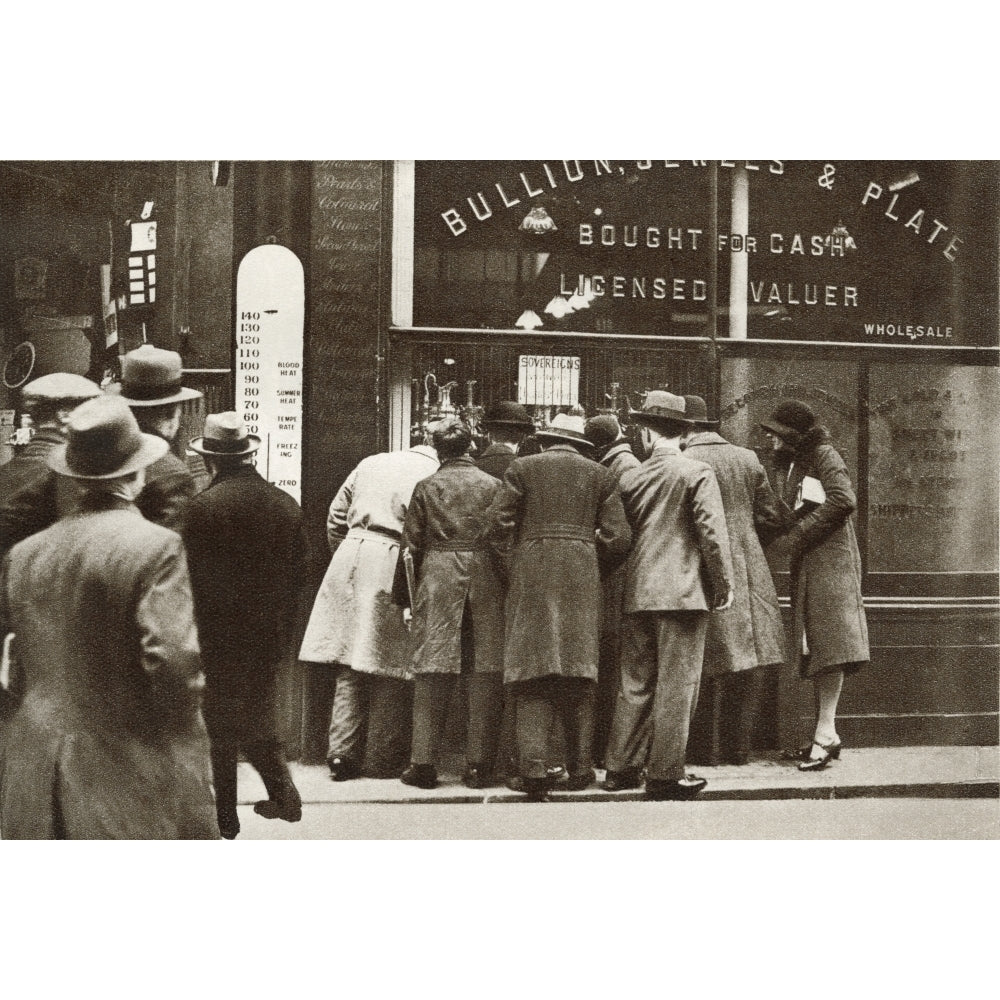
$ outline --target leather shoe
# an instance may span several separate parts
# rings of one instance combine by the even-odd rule
[[[345,757],[335,755],[327,758],[327,762],[330,772],[331,780],[336,781],[344,781],[353,779],[359,776],[360,770],[357,764]]]
[[[587,788],[596,781],[596,776],[595,771],[591,768],[587,768],[586,770],[578,772],[570,773],[567,780],[561,787],[568,791],[580,791]]]
[[[645,789],[645,798],[658,801],[691,800],[707,786],[707,780],[694,775],[688,775],[681,779],[675,780],[647,779]]]
[[[259,801],[254,804],[254,812],[267,819],[281,819],[287,822],[297,822],[301,820],[302,814],[301,803],[287,802],[282,803],[275,800],[268,799]]]
[[[630,768],[620,771],[608,771],[603,785],[603,789],[610,792],[640,788],[642,784],[641,771],[637,768]]]
[[[486,768],[476,765],[470,765],[466,769],[462,779],[464,786],[473,789],[483,789],[491,786],[494,782],[492,774]]]
[[[437,787],[438,783],[436,768],[432,765],[411,763],[403,772],[399,779],[405,784],[423,789],[432,789]]]

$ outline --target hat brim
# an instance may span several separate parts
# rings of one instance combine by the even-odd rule
[[[540,429],[536,431],[534,436],[539,439],[554,440],[575,445],[582,445],[591,449],[595,449],[593,443],[583,436],[575,436],[568,433],[555,430]]]
[[[481,427],[488,428],[492,426],[505,427],[510,427],[520,429],[527,431],[533,430],[535,426],[533,422],[526,422],[506,420],[481,420]]]
[[[793,428],[770,419],[759,422],[759,426],[777,436],[787,442],[794,442],[801,438],[801,433]]]
[[[236,451],[227,451],[213,450],[204,446],[204,436],[191,439],[187,447],[199,454],[214,457],[239,457],[254,453],[259,449],[262,441],[257,435],[248,434],[245,447]]]
[[[647,425],[655,428],[663,426],[669,423],[680,424],[687,426],[694,426],[694,422],[688,417],[678,411],[678,416],[671,416],[660,414],[651,414],[644,411],[629,410],[629,418],[634,422]]]
[[[123,395],[123,383],[113,383],[105,389],[106,394],[119,396],[123,401],[131,407],[156,407],[202,398],[203,393],[197,390],[186,387],[182,387],[168,396],[146,399],[137,399]]]
[[[81,481],[98,481],[118,478],[135,472],[152,464],[165,456],[169,449],[168,443],[158,436],[142,433],[142,444],[121,466],[113,470],[99,474],[84,474],[72,469],[66,462],[66,454],[67,444],[58,445],[47,457],[47,464],[51,470],[62,476]]]

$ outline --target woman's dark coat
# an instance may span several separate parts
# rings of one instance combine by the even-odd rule
[[[818,425],[805,434],[796,449],[791,474],[781,473],[776,489],[794,523],[784,538],[790,549],[794,625],[788,653],[804,677],[813,676],[843,664],[858,665],[870,659],[867,624],[861,589],[861,562],[852,519],[857,503],[844,460],[830,443],[826,429]],[[826,500],[818,505],[807,503],[794,511],[796,497],[805,475],[820,479]],[[810,652],[803,658],[803,634]]]

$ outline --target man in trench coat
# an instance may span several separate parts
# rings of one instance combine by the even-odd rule
[[[123,401],[101,395],[82,404],[68,417],[67,442],[49,454],[49,467],[84,487],[77,512],[14,546],[6,559],[0,590],[0,630],[14,632],[14,710],[6,729],[0,769],[0,835],[5,839],[218,839],[207,736],[199,705],[203,684],[187,567],[181,539],[174,532],[144,520],[133,502],[144,484],[143,470],[166,453],[166,442],[142,432]]]
[[[254,804],[257,814],[296,823],[301,817],[301,800],[290,775],[279,732],[278,711],[279,669],[289,655],[306,561],[306,546],[300,507],[289,495],[264,480],[252,463],[261,438],[249,434],[242,419],[234,411],[207,416],[203,436],[190,441],[190,447],[203,457],[213,477],[208,487],[189,502],[182,531],[188,562],[206,682],[204,714],[210,737],[219,827],[224,838],[233,840],[240,830],[237,814],[237,762],[240,749],[260,774],[269,798]]]
[[[661,390],[648,392],[642,410],[629,413],[643,428],[643,440],[651,456],[638,468],[625,473],[620,482],[621,496],[635,540],[627,561],[620,661],[620,685],[608,748],[606,790],[639,787],[646,768],[646,796],[653,799],[689,799],[707,785],[704,779],[685,775],[684,765],[690,722],[697,702],[709,608],[727,609],[732,603],[732,568],[727,527],[718,484],[710,467],[680,454],[680,438],[688,426],[684,398]]]
[[[701,396],[684,396],[692,425],[681,442],[684,455],[710,465],[717,477],[726,518],[733,562],[734,602],[728,610],[714,613],[709,618],[702,677],[710,681],[701,688],[702,716],[713,700],[705,698],[717,684],[721,690],[720,755],[726,763],[745,764],[749,757],[758,710],[760,667],[780,664],[784,659],[783,625],[776,591],[762,546],[769,544],[784,528],[786,522],[759,458],[754,451],[731,444],[714,429],[715,423],[708,420],[706,403]]]
[[[412,623],[414,690],[412,764],[402,776],[402,782],[424,788],[437,785],[437,755],[451,697],[460,673],[466,674],[467,711],[466,768],[462,783],[471,788],[487,787],[492,781],[501,715],[504,624],[504,586],[496,556],[482,540],[486,512],[500,487],[499,480],[477,468],[469,453],[473,436],[460,419],[450,418],[439,422],[432,439],[442,467],[415,486],[404,524],[401,550],[411,553],[416,584]],[[400,607],[411,607],[403,558],[399,559],[392,597]]]
[[[412,674],[409,664],[409,636],[391,596],[404,518],[416,483],[435,472],[440,462],[429,442],[435,424],[430,424],[423,444],[404,451],[382,453],[363,459],[339,489],[329,509],[326,531],[332,557],[314,602],[298,658],[306,662],[329,665],[336,673],[327,755],[332,781],[350,780],[363,772],[375,778],[399,777],[409,761],[412,720]]]
[[[489,538],[500,553],[511,550],[503,681],[516,692],[517,738],[523,791],[534,797],[545,796],[553,780],[547,768],[549,734],[557,711],[562,722],[567,750],[568,789],[585,789],[594,779],[592,756],[594,690],[596,686],[601,609],[600,570],[611,571],[626,555],[631,536],[613,476],[608,470],[579,453],[578,447],[590,450],[582,417],[559,413],[537,436],[545,450],[541,454],[520,458],[511,463],[489,513]]]

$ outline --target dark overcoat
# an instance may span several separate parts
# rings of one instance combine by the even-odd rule
[[[782,473],[778,479],[777,492],[794,522],[784,539],[789,546],[793,610],[793,633],[790,639],[789,657],[803,676],[809,677],[846,664],[851,671],[870,659],[867,623],[861,588],[861,561],[852,520],[857,503],[844,460],[830,443],[827,430],[817,425],[802,438],[790,474]],[[795,501],[805,475],[820,479],[826,500],[820,505],[806,503],[795,510]],[[808,646],[809,656],[803,657],[803,635]]]
[[[0,836],[6,839],[165,839],[218,837],[207,734],[199,707],[203,682],[184,550],[178,534],[145,521],[133,505],[111,497],[87,497],[85,508],[15,546],[8,555],[0,588],[0,629],[15,632],[16,706],[8,722],[0,764]]]
[[[596,679],[601,618],[601,570],[611,571],[627,553],[631,537],[613,475],[599,464],[579,454],[571,444],[552,446],[541,454],[517,459],[509,467],[489,513],[489,537],[499,551],[511,548],[503,679],[507,684],[551,675]]]
[[[602,635],[609,637],[617,635],[620,626],[624,595],[625,565],[623,563],[603,576],[603,592]],[[612,444],[601,457],[600,461],[612,474],[617,485],[625,472],[638,467],[641,463],[632,450],[628,442],[623,440]]]
[[[476,465],[485,472],[498,479],[502,480],[505,473],[510,464],[517,458],[517,453],[500,443],[491,443],[475,460]]]
[[[473,669],[477,672],[498,672],[502,670],[504,633],[504,589],[498,558],[484,540],[487,511],[501,484],[495,477],[478,468],[469,456],[445,461],[436,473],[417,483],[405,517],[401,548],[412,552],[417,586],[411,634],[414,645],[413,673],[459,673],[461,669],[461,624],[466,613],[471,619],[474,654]],[[409,606],[404,573],[397,572],[394,588],[394,603]]]
[[[186,463],[170,452],[146,469],[146,484],[136,500],[136,505],[146,519],[177,531],[181,531],[186,505],[197,492],[196,482]]]
[[[306,546],[301,509],[293,498],[268,482],[250,465],[219,471],[206,490],[194,497],[187,506],[182,533],[188,562],[203,663],[207,681],[206,710],[253,741],[278,739],[276,713],[278,666],[290,649],[306,562]]]
[[[715,613],[710,617],[705,649],[704,672],[708,676],[739,671],[782,662],[784,658],[784,628],[774,583],[763,551],[761,538],[768,542],[785,527],[785,521],[762,464],[754,451],[731,444],[714,431],[699,431],[686,437],[684,455],[708,464],[716,472],[728,529],[733,568],[734,602],[728,610]]]

